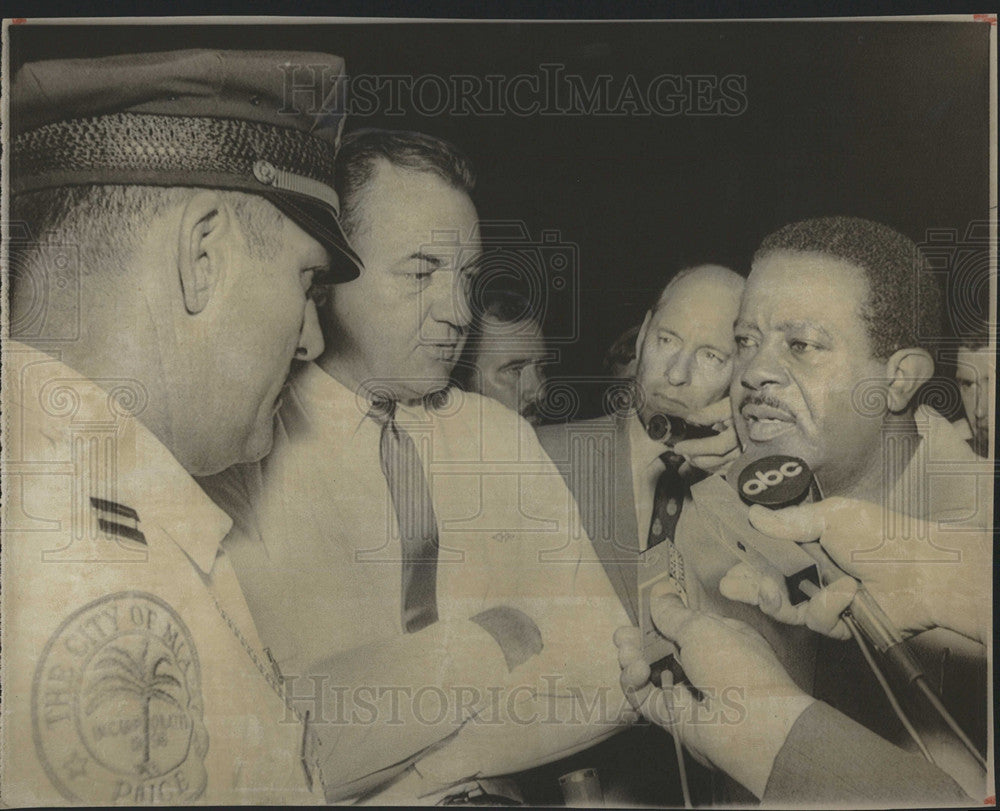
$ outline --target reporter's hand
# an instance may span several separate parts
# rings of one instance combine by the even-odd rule
[[[734,427],[730,399],[726,397],[688,416],[685,421],[694,424],[713,427],[720,432],[716,436],[679,441],[672,450],[685,458],[688,465],[712,473],[725,474],[732,462],[741,454]]]
[[[936,525],[887,511],[873,503],[835,497],[814,503],[774,511],[754,504],[748,515],[755,528],[772,537],[801,542],[819,539],[824,553],[845,572],[861,580],[897,627],[910,635],[936,626],[946,627],[985,643],[988,621],[983,607],[989,604],[989,536],[965,530],[942,530]],[[806,624],[812,629],[839,639],[849,634],[839,615],[849,604],[856,586],[851,577],[837,578],[806,603],[791,607],[783,584],[741,562],[720,581],[720,591],[730,599],[758,605],[764,613],[789,624]]]
[[[651,614],[658,629],[678,646],[680,662],[690,680],[705,696],[700,702],[686,685],[670,685],[669,671],[664,672],[664,687],[651,684],[649,667],[642,657],[639,631],[633,628],[620,629],[615,635],[622,670],[621,685],[631,705],[652,721],[674,733],[698,759],[723,770],[761,797],[775,758],[796,719],[814,700],[798,688],[784,670],[769,645],[757,632],[741,622],[687,609],[676,595],[654,590],[651,596]]]
[[[758,606],[763,613],[785,624],[792,625],[804,625],[817,632],[838,639],[850,639],[850,632],[840,616],[850,604],[857,589],[857,581],[849,576],[841,577],[822,589],[808,601],[792,606],[784,581],[771,572],[762,572],[744,561],[733,566],[720,581],[719,588],[721,594],[731,600]]]

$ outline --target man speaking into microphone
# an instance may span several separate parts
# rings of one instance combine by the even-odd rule
[[[759,457],[782,454],[802,458],[812,470],[823,495],[871,501],[905,520],[937,521],[962,517],[969,528],[984,526],[990,517],[978,493],[973,454],[946,420],[924,406],[916,408],[916,393],[934,372],[934,342],[942,333],[940,295],[919,271],[916,244],[887,226],[858,218],[830,217],[793,223],[766,237],[755,255],[735,328],[737,351],[730,393],[736,429],[747,456]],[[695,578],[689,578],[692,606],[748,621],[766,636],[800,687],[830,702],[887,737],[898,738],[899,728],[850,644],[823,643],[817,668],[817,638],[801,627],[780,626],[757,610],[728,600],[719,589],[720,578],[744,558],[734,543],[712,531],[709,521],[703,531],[681,533],[677,544]],[[985,718],[985,681],[975,642],[939,628],[918,641],[926,672],[943,675],[946,696],[960,664],[969,714]],[[705,520],[718,505],[696,486],[693,490],[694,514]],[[943,562],[956,550],[930,549]],[[883,563],[891,567],[890,550],[883,550]]]

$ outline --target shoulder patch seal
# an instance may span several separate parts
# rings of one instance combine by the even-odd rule
[[[50,779],[67,800],[97,805],[124,804],[136,805],[191,802],[202,796],[208,779],[204,763],[208,747],[199,663],[192,635],[176,612],[160,598],[143,592],[121,592],[98,599],[73,613],[48,641],[37,665],[32,692],[32,727],[37,754]]]

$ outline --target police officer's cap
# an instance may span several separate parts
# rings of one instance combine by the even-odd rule
[[[12,194],[70,185],[107,184],[203,187],[250,192],[265,197],[330,250],[332,282],[356,278],[362,263],[348,243],[339,224],[339,202],[333,187],[334,161],[345,116],[346,77],[342,58],[323,53],[186,50],[84,59],[44,61],[26,64],[17,73],[11,86],[11,120],[13,139]]]

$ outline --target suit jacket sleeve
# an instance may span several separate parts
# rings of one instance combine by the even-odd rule
[[[893,745],[823,702],[815,702],[797,720],[775,760],[762,800],[763,805],[787,804],[804,805],[828,802],[864,807],[884,806],[899,807],[937,805],[965,806],[973,802],[950,777],[917,754],[909,753]]]

